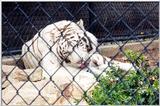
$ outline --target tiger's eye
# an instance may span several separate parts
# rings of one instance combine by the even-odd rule
[[[72,62],[70,60],[66,58],[64,61],[67,63],[68,63]]]
[[[87,52],[89,52],[93,49],[87,45],[86,44]]]

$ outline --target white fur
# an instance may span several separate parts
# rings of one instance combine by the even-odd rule
[[[64,66],[59,68],[55,74],[53,75],[52,80],[56,81],[54,82],[60,84],[66,83],[66,80],[62,80],[64,79],[68,79],[67,81],[69,80],[70,82],[74,80],[74,82],[75,80],[77,84],[78,83],[80,87],[82,87],[83,90],[87,90],[97,82],[96,79],[96,77],[106,75],[106,71],[107,71],[111,70],[109,66],[108,65],[108,61],[109,63],[110,59],[106,57],[104,57],[100,54],[98,53],[96,53],[92,55],[90,59],[90,63],[89,63],[88,67],[84,68],[85,69],[81,69],[73,67],[72,67],[65,65]],[[117,61],[113,61],[114,66],[118,68],[123,69],[125,71],[129,71],[131,67],[132,70],[134,68],[130,65],[132,64],[126,63],[122,63]],[[97,62],[98,66],[94,64],[96,63],[94,62]],[[105,60],[105,64],[104,62],[104,58],[106,58]],[[123,64],[124,66],[121,65]],[[74,79],[72,78],[75,77]],[[124,67],[125,66],[127,67]]]
[[[96,37],[94,35],[87,31],[86,32],[83,25],[83,21],[81,20],[78,22],[77,23],[78,25],[70,21],[63,20],[52,24],[48,25],[43,29],[42,30],[39,37],[39,33],[36,34],[31,40],[27,42],[23,45],[22,50],[23,61],[26,68],[31,68],[42,67],[43,71],[43,76],[47,78],[52,75],[61,67],[62,67],[60,63],[63,61],[58,55],[56,50],[59,45],[61,45],[63,48],[63,44],[64,38],[63,40],[60,36],[61,31],[66,27],[69,25],[73,26],[75,29],[76,33],[80,33],[78,34],[82,37],[84,36],[84,32],[85,30],[86,34],[91,41],[91,44],[93,48],[93,50],[89,53],[85,50],[82,49],[84,48],[75,48],[74,50],[68,57],[71,62],[72,63],[63,63],[64,67],[68,68],[69,71],[73,71],[70,73],[75,74],[78,72],[80,64],[76,63],[79,61],[83,58],[84,61],[88,59],[91,55],[90,63],[88,67],[83,69],[84,72],[90,71],[97,75],[101,74],[108,66],[108,61],[110,61],[110,59],[106,57],[105,56],[106,60],[104,64],[104,57],[99,54],[98,53],[94,54],[96,50],[96,46],[98,45]],[[112,63],[124,70],[129,70],[129,68],[133,68],[131,64],[127,63],[123,63],[116,61],[112,61]],[[75,33],[73,33],[74,39],[80,39],[76,37],[78,36],[76,35],[74,36]],[[35,44],[34,49],[34,51],[32,46],[30,46],[33,43],[32,40]],[[98,65],[99,66],[95,66],[93,62],[94,61],[95,62],[96,61]],[[52,53],[48,48],[52,46]],[[69,47],[68,50],[72,50],[72,47]],[[61,39],[58,43],[57,42],[58,39]],[[39,65],[39,63],[40,59],[41,61]],[[29,51],[28,52],[28,47],[29,47]],[[40,51],[41,53],[38,52]]]
[[[63,45],[64,38],[62,40],[61,33],[68,25],[73,27],[74,29],[72,36],[74,36],[74,39],[79,39],[75,33],[79,33],[77,34],[82,37],[85,36],[84,33],[85,30],[83,25],[83,21],[81,19],[78,23],[77,21],[77,24],[73,22],[65,20],[61,20],[63,21],[56,22],[52,24],[48,25],[43,29],[41,30],[40,34],[38,33],[29,41],[24,44],[22,48],[22,57],[25,67],[31,69],[31,68],[42,67],[43,71],[44,69],[44,76],[48,76],[45,72],[46,72],[50,75],[51,75],[56,71],[57,67],[59,67],[62,65],[60,64],[63,60],[58,56],[56,48],[60,45],[62,47],[66,45]],[[78,64],[78,63],[82,58],[84,61],[88,59],[88,57],[94,53],[96,49],[95,49],[97,45],[97,41],[96,37],[92,34],[86,31],[86,34],[90,39],[93,44],[90,44],[93,46],[93,50],[89,53],[85,50],[82,48],[75,48],[74,50],[68,57],[71,62],[72,63],[63,63],[66,64],[69,66],[78,67],[82,64]],[[70,46],[67,50],[72,50],[73,47]],[[49,47],[52,47],[52,52],[50,51]],[[32,43],[34,43],[35,44],[33,48]],[[66,33],[65,30],[64,33]],[[59,40],[59,42],[56,41]],[[28,49],[29,47],[29,51]]]
[[[112,60],[111,62],[111,59],[107,57],[105,57],[98,53],[94,54],[93,54],[91,58],[90,65],[90,69],[91,67],[92,72],[94,72],[94,74],[99,75],[108,70],[110,70],[110,68],[109,64],[111,64],[111,66],[115,66],[113,67],[118,68],[125,71],[134,70],[135,70],[135,69],[132,64],[128,63],[123,63],[118,61]],[[95,65],[95,61],[98,65],[98,66]],[[104,61],[105,59],[105,63]]]

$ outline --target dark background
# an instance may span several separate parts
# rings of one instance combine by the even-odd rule
[[[97,2],[40,2],[2,2],[2,55],[9,55],[16,54],[21,52],[21,48],[24,42],[25,42],[32,38],[37,32],[40,29],[51,23],[62,20],[71,20],[76,22],[80,19],[83,19],[85,26],[85,28],[95,35],[98,39],[99,43],[108,42],[126,41],[133,40],[137,40],[149,38],[158,38],[159,28],[159,2]]]

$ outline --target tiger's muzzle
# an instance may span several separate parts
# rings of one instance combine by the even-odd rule
[[[82,69],[86,67],[89,63],[85,61],[81,60],[76,63],[79,64],[79,68]]]

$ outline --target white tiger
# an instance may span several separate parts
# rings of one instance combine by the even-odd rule
[[[49,77],[48,74],[51,76],[52,75],[59,69],[63,66],[65,67],[63,68],[70,66],[69,70],[80,70],[84,68],[83,70],[88,70],[88,69],[84,67],[88,66],[95,74],[100,74],[104,69],[108,67],[108,63],[111,59],[102,56],[98,53],[96,52],[96,48],[98,44],[97,41],[96,37],[92,34],[90,32],[86,31],[83,25],[83,21],[81,20],[76,23],[75,23],[71,21],[64,20],[46,26],[45,28],[41,30],[30,40],[23,45],[22,50],[22,59],[26,68],[29,69],[33,69],[38,67],[42,67],[43,71],[43,76],[45,77]],[[127,70],[128,70],[132,67],[133,68],[131,64],[127,63],[123,63],[115,61],[111,61],[122,69]],[[73,71],[70,73],[74,73]]]
[[[50,75],[52,75],[60,66],[65,64],[69,66],[80,68],[84,68],[88,63],[87,61],[90,56],[95,52],[96,52],[96,46],[98,45],[96,37],[92,34],[90,32],[86,31],[83,25],[83,21],[81,20],[76,23],[72,22],[73,21],[61,20],[63,21],[56,22],[52,24],[48,25],[43,29],[38,32],[34,37],[23,45],[22,50],[22,59],[26,68],[28,69],[35,68],[41,66],[44,71],[46,77],[46,75],[45,71]]]

